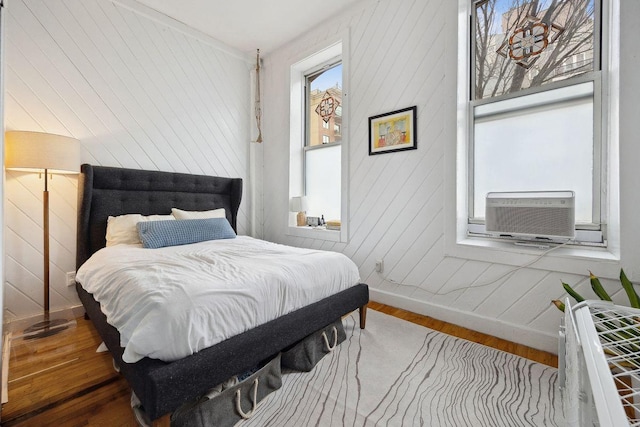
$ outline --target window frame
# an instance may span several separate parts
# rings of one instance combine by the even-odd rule
[[[485,0],[469,0],[469,33],[468,52],[469,70],[467,79],[469,87],[468,98],[468,115],[467,136],[468,144],[467,209],[468,233],[477,236],[484,236],[484,219],[474,217],[474,179],[475,173],[474,162],[475,139],[474,134],[476,114],[476,108],[501,103],[509,100],[552,91],[589,82],[593,83],[593,153],[592,186],[592,223],[575,223],[577,238],[593,244],[599,241],[606,242],[607,237],[605,197],[602,196],[606,188],[607,155],[604,141],[606,137],[606,123],[602,115],[603,96],[603,68],[602,45],[607,39],[604,34],[604,0],[594,0],[594,52],[593,69],[580,75],[536,87],[525,88],[513,93],[507,93],[491,98],[475,99],[476,74],[475,69],[476,60],[475,13],[476,4]],[[552,106],[566,102],[568,98],[550,101],[495,113],[495,116],[509,112],[528,109],[540,106]],[[491,117],[490,113],[481,116],[482,118]]]
[[[348,117],[349,59],[346,54],[349,50],[349,36],[348,31],[342,31],[330,38],[307,49],[289,63],[290,79],[290,135],[289,144],[290,150],[289,173],[289,198],[304,194],[305,165],[306,133],[306,76],[332,62],[336,64],[338,59],[342,64],[342,101],[340,106],[342,114],[342,137],[341,142],[308,147],[310,150],[339,146],[341,154],[341,204],[340,209],[341,215],[341,227],[340,231],[308,227],[297,227],[295,221],[295,215],[289,214],[287,221],[287,235],[298,237],[325,240],[344,243],[348,242],[348,179],[349,175],[348,150]]]
[[[601,82],[603,97],[601,104],[602,128],[602,146],[606,153],[603,159],[607,167],[602,178],[603,187],[602,202],[603,209],[606,213],[607,245],[599,247],[593,246],[569,245],[554,249],[552,253],[546,254],[545,249],[515,245],[509,241],[475,237],[468,233],[470,226],[468,219],[468,153],[470,114],[469,103],[471,62],[470,49],[472,0],[458,0],[457,18],[457,50],[453,51],[449,60],[452,67],[457,67],[447,82],[456,94],[456,102],[452,109],[451,136],[457,143],[445,145],[445,162],[448,166],[444,174],[445,201],[444,206],[445,223],[444,238],[444,256],[491,263],[515,266],[521,266],[532,262],[534,256],[536,269],[583,275],[597,261],[602,277],[617,277],[621,264],[621,250],[624,245],[621,236],[621,225],[620,140],[619,122],[622,116],[620,110],[621,50],[620,46],[621,0],[603,0],[601,26],[602,39],[600,44],[602,77]]]

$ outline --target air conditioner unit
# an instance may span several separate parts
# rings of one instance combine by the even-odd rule
[[[575,234],[575,193],[571,191],[553,191],[535,192],[491,192],[487,194],[485,216],[486,230],[491,236],[527,239],[568,240],[573,239]]]

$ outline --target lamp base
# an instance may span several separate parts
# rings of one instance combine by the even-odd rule
[[[57,319],[49,319],[34,324],[25,329],[23,332],[22,338],[26,340],[42,338],[54,335],[67,329],[71,326],[75,326],[75,320]]]
[[[56,311],[58,312],[44,313],[33,317],[18,320],[10,321],[5,325],[4,331],[12,333],[12,340],[35,340],[55,335],[67,330],[75,328],[77,324],[73,314],[70,310]]]
[[[298,212],[297,217],[297,226],[306,226],[306,217],[305,212]]]

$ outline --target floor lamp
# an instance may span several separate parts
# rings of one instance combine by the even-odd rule
[[[79,172],[80,162],[80,142],[73,138],[57,135],[37,132],[23,131],[7,131],[5,135],[5,168],[9,170],[18,170],[39,173],[44,179],[43,204],[43,238],[44,272],[43,276],[44,286],[44,320],[29,327],[24,332],[33,338],[37,338],[52,335],[65,329],[67,321],[63,319],[51,320],[49,295],[50,289],[49,236],[49,202],[48,181],[53,174],[71,174]]]

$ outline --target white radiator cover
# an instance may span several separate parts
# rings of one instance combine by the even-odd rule
[[[571,191],[546,191],[544,192],[491,192],[487,194],[485,217],[487,233],[497,236],[532,238],[573,239],[575,235],[575,193]]]
[[[564,328],[561,328],[559,347],[559,384],[561,390],[566,424],[570,427],[629,427],[640,426],[640,403],[637,398],[640,393],[640,349],[638,345],[638,320],[640,316],[640,310],[616,305],[607,301],[585,301],[572,306],[570,299],[566,297],[565,304]]]

